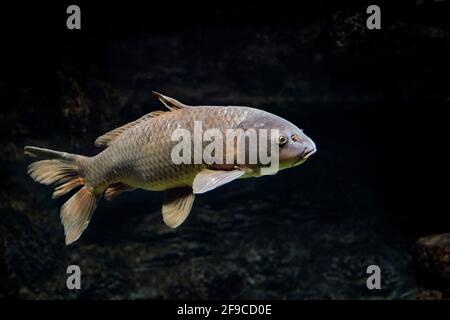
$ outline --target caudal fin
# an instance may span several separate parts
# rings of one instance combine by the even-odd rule
[[[94,210],[99,197],[91,186],[86,185],[86,180],[82,177],[81,172],[88,158],[83,156],[30,146],[24,148],[26,154],[33,157],[41,157],[49,159],[37,161],[29,165],[28,169],[28,173],[34,180],[43,184],[56,186],[52,198],[54,199],[58,198],[79,186],[83,186],[80,190],[67,201],[61,208],[60,214],[62,223],[65,231],[65,241],[67,246],[78,239],[87,226]]]
[[[60,214],[61,220],[65,230],[65,240],[67,246],[79,238],[88,225],[96,206],[98,198],[94,192],[94,190],[84,186],[64,204],[61,208]]]

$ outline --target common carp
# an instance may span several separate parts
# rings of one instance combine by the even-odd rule
[[[169,97],[153,92],[168,110],[151,112],[136,120],[113,130],[99,137],[95,142],[96,146],[106,147],[103,151],[91,157],[29,146],[24,147],[26,155],[46,159],[31,163],[28,168],[28,173],[34,180],[43,184],[56,186],[52,198],[56,199],[78,187],[82,187],[61,207],[60,214],[64,228],[66,245],[71,244],[79,238],[87,226],[100,199],[104,196],[109,201],[123,192],[138,189],[164,192],[162,211],[164,221],[169,227],[176,228],[184,222],[190,212],[196,195],[212,190],[236,179],[261,176],[299,165],[316,152],[316,145],[303,131],[287,120],[262,110],[240,106],[189,106]],[[262,160],[261,150],[265,151],[264,144],[271,144],[267,154],[271,163]],[[244,132],[244,143],[237,142]],[[275,170],[267,171],[269,167],[273,167],[275,162]],[[231,144],[226,138],[231,137]]]

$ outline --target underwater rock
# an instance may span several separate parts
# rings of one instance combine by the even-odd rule
[[[415,251],[415,258],[418,282],[425,287],[440,290],[450,294],[450,233],[445,233],[421,238],[416,242]]]
[[[441,291],[435,290],[423,290],[419,292],[419,293],[415,298],[419,300],[441,300],[443,296],[443,294]]]

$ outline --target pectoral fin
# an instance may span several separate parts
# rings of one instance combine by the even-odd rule
[[[162,209],[163,219],[168,227],[175,228],[182,224],[190,213],[195,197],[195,196],[192,192],[192,188],[187,187],[185,188],[180,188],[168,190],[164,191],[164,200]]]
[[[245,171],[239,170],[232,170],[228,171],[220,170],[212,170],[206,169],[197,174],[193,182],[193,193],[196,194],[204,193],[208,191],[212,190],[232,181],[239,178],[246,173]]]

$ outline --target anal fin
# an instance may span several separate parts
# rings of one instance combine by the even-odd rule
[[[134,190],[135,188],[121,182],[119,182],[109,186],[105,191],[104,195],[107,200],[109,201],[113,199],[123,192],[130,191]]]
[[[166,225],[172,228],[175,228],[182,224],[190,213],[195,197],[195,196],[192,192],[192,187],[185,187],[183,188],[179,188],[167,190],[164,193],[164,200],[162,209],[163,219]]]

